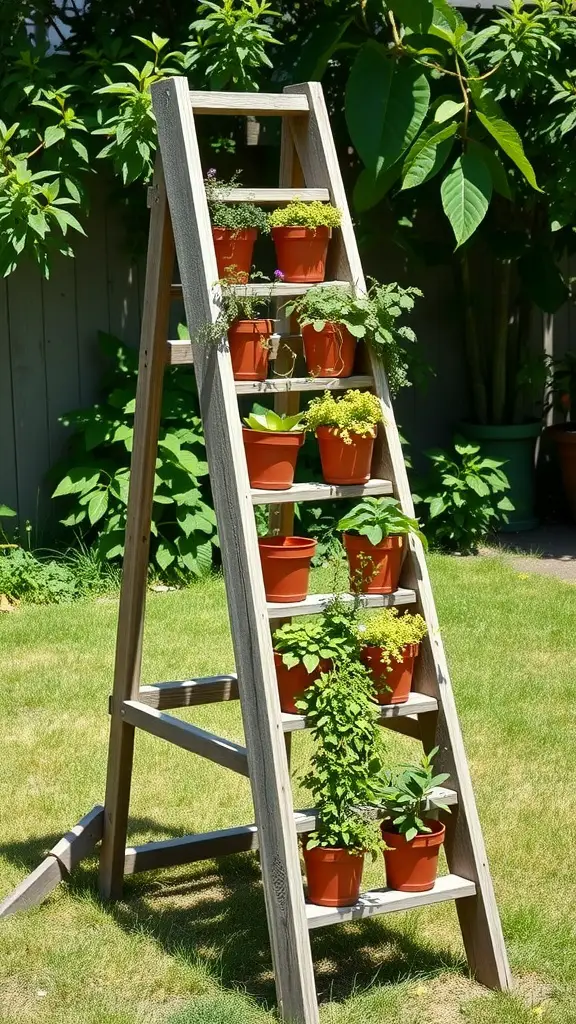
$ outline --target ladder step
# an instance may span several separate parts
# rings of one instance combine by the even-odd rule
[[[180,747],[248,777],[247,748],[168,715],[138,701],[124,701],[121,706],[121,714],[126,722]]]
[[[296,483],[289,488],[281,491],[277,490],[251,489],[252,504],[280,504],[288,502],[322,500],[370,495],[391,495],[393,491],[392,481],[375,478],[365,484],[349,485],[335,485],[314,482],[310,483]]]
[[[223,188],[218,190],[217,199],[224,202],[241,202],[276,205],[295,201],[314,202],[312,201],[330,202],[330,194],[328,189],[318,188]]]
[[[180,708],[238,699],[238,685],[236,673],[225,675],[159,683],[141,687],[138,694],[138,702],[160,710]]]
[[[283,618],[293,616],[315,614],[323,611],[334,598],[335,594],[314,594],[308,596],[303,602],[285,602],[279,603],[267,602],[268,617],[272,619]],[[375,595],[366,594],[360,595],[359,602],[361,608],[375,608],[413,604],[416,600],[416,594],[412,589],[398,588],[393,594]],[[344,603],[349,604],[354,603],[355,597],[350,594],[341,594],[340,598]]]
[[[474,882],[454,874],[449,874],[438,878],[433,889],[426,892],[409,893],[385,888],[363,893],[356,904],[348,907],[322,907],[307,903],[306,910],[308,925],[310,929],[367,918],[396,911],[407,910],[442,902],[474,896],[476,892],[476,886]]]
[[[167,349],[166,360],[169,365],[193,365],[193,354],[191,342],[187,340],[174,339],[167,341]],[[300,335],[283,335],[273,334],[270,338],[270,349],[269,358],[272,360],[276,359],[280,342],[288,342],[294,338],[300,339]]]
[[[210,114],[229,115],[277,116],[298,115],[309,113],[309,105],[307,97],[303,94],[263,93],[249,93],[190,91],[190,98],[194,115]]]
[[[310,283],[268,282],[251,282],[246,284],[232,285],[228,286],[231,291],[247,296],[258,296],[271,299],[278,298],[287,298],[304,294],[317,285]],[[174,283],[169,287],[172,299],[182,299],[182,284]],[[349,282],[337,280],[339,281],[324,282],[328,285],[340,287],[349,287]]]
[[[412,692],[406,704],[386,705],[380,705],[379,712],[381,719],[394,719],[399,717],[417,715],[437,711],[438,703],[436,699],[422,693]],[[304,715],[282,713],[282,723],[283,731],[287,733],[308,728]]]
[[[358,375],[345,378],[323,378],[319,377],[291,378],[273,378],[262,381],[235,381],[235,387],[237,394],[251,394],[295,392],[358,389],[365,389],[374,387],[374,378],[370,375]],[[168,344],[183,344],[172,342]]]

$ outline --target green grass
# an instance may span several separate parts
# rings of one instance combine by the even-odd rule
[[[574,922],[574,852],[576,836],[576,788],[572,774],[576,588],[547,578],[518,573],[496,558],[462,559],[431,556],[430,565],[512,967],[519,986],[513,997],[488,994],[467,977],[454,907],[448,904],[312,934],[322,1024],[528,1024],[540,1018],[551,1024],[576,1024],[576,932]],[[257,860],[248,855],[129,878],[122,903],[104,907],[97,897],[95,860],[88,861],[42,906],[0,923],[0,1024],[265,1024],[274,1020],[274,991]],[[0,618],[0,738],[4,770],[0,779],[0,898],[12,888],[66,829],[103,797],[108,723],[106,708],[112,674],[117,604],[111,597],[70,606],[28,607]],[[247,780],[139,733],[132,798],[131,841],[174,836],[253,820]],[[145,682],[228,671],[233,663],[221,580],[214,579],[182,592],[149,595],[143,678]],[[238,705],[231,703],[186,712],[188,718],[223,735],[243,740]],[[305,762],[310,738],[298,735],[294,741],[296,769]],[[381,866],[369,868],[367,884],[381,884]],[[296,805],[308,802],[295,781]],[[391,737],[391,751],[410,742]]]

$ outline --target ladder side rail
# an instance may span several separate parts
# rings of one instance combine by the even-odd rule
[[[284,1017],[305,1024],[318,1024],[318,1012],[287,763],[255,524],[230,357],[222,346],[193,343],[193,359],[205,432],[207,455],[222,548],[225,579],[256,818],[260,834],[260,855],[265,898],[279,1001]],[[218,311],[211,293],[218,276],[193,115],[186,79],[174,78],[157,83],[152,90],[189,332],[193,338],[201,323],[214,320]]]
[[[417,538],[410,538],[402,584],[416,591],[420,610],[428,625],[428,639],[423,643],[415,685],[439,700],[437,728],[423,738],[426,746],[440,745],[437,769],[450,772],[453,784],[459,795],[459,810],[447,823],[446,852],[450,871],[477,882],[477,896],[456,902],[464,943],[471,968],[478,980],[492,988],[507,990],[511,985],[509,966],[472,785],[422,545]],[[349,278],[361,292],[366,286],[324,98],[319,82],[285,87],[285,92],[307,94],[310,110],[308,127],[296,119],[290,122],[297,153],[303,168],[306,187],[328,187],[332,201],[342,212],[340,243],[330,272],[341,279]],[[376,391],[383,405],[385,445],[381,443],[375,475],[392,479],[403,510],[411,516],[415,513],[402,450],[384,370],[380,361],[370,356]]]
[[[119,899],[122,891],[126,838],[133,762],[134,727],[125,722],[121,714],[122,701],[138,697],[140,679],[155,466],[161,411],[163,381],[171,299],[170,292],[174,260],[174,247],[161,164],[157,159],[154,177],[142,322],[124,557],[118,620],[107,773],[103,837],[100,859],[100,891],[103,898]]]

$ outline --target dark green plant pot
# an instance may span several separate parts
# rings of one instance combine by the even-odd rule
[[[535,514],[535,449],[536,441],[541,431],[540,421],[517,425],[485,425],[466,423],[460,424],[460,429],[466,438],[479,443],[482,453],[486,457],[504,462],[503,470],[507,475],[510,485],[509,497],[514,507],[514,511],[508,513],[509,522],[500,528],[505,532],[518,532],[535,528],[539,521]]]

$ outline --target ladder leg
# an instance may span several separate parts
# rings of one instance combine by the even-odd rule
[[[104,898],[116,899],[121,897],[133,758],[134,727],[124,722],[121,713],[122,701],[136,698],[140,683],[142,640],[146,593],[155,463],[161,410],[162,390],[170,309],[170,288],[174,262],[172,233],[161,165],[158,160],[151,196],[152,204],[139,362],[139,367],[123,572],[119,611],[106,788],[104,826],[100,863],[100,891]]]

